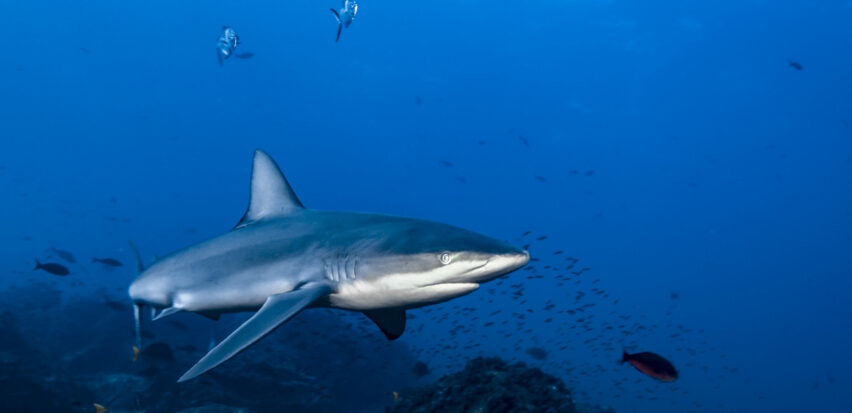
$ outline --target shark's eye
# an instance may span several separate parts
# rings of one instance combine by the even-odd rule
[[[441,263],[445,265],[450,263],[452,259],[452,258],[449,253],[442,253],[439,258],[441,262]]]

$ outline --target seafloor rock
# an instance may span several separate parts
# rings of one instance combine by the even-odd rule
[[[216,404],[199,407],[196,407],[183,410],[176,413],[252,413],[252,411],[243,408],[239,408]]]
[[[135,342],[130,314],[113,311],[103,303],[104,297],[72,296],[58,304],[60,295],[45,306],[29,305],[41,301],[43,291],[34,289],[25,291],[0,291],[0,300],[9,305],[0,311],[0,412],[92,412],[94,402],[107,407],[110,413],[173,412],[193,413],[236,412],[275,413],[285,411],[290,413],[359,412],[386,405],[391,390],[416,384],[416,377],[410,367],[415,364],[413,353],[404,344],[387,341],[365,317],[332,310],[313,310],[299,316],[277,332],[221,366],[191,381],[177,384],[177,379],[204,354],[211,337],[220,337],[236,328],[248,315],[227,316],[216,322],[188,314],[178,314],[163,322],[142,324],[144,349],[134,363],[131,348]],[[69,316],[57,317],[58,312]]]
[[[116,373],[103,373],[105,374],[94,375],[74,376],[73,379],[76,383],[88,389],[91,393],[93,397],[91,401],[103,404],[109,404],[110,411],[116,411],[115,405],[122,403],[128,406],[132,406],[133,398],[136,394],[147,392],[152,384],[148,378],[143,377],[130,374]]]
[[[47,378],[36,378],[24,375],[16,377],[0,377],[0,389],[2,389],[2,396],[0,396],[0,411],[5,412],[25,413],[34,412],[55,412],[78,411],[92,398],[90,393],[85,389],[68,380],[61,380],[55,377]]]
[[[579,412],[568,390],[562,381],[535,368],[530,368],[522,363],[509,364],[498,358],[477,358],[470,361],[462,371],[442,377],[437,382],[409,392],[402,392],[399,399],[388,411],[393,412],[405,412],[420,413],[431,412],[454,413],[485,412],[492,413],[525,412],[548,413],[568,413]]]
[[[0,314],[0,331],[2,331],[2,335],[0,335],[0,351],[7,351],[20,348],[24,346],[25,342],[20,335],[18,322],[11,312],[7,311],[2,311]]]

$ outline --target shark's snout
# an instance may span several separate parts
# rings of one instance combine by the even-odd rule
[[[480,283],[489,281],[512,272],[522,267],[528,263],[530,259],[529,252],[512,247],[511,248],[496,254],[489,255],[483,264],[455,277],[447,282],[469,282]]]
[[[507,274],[519,269],[526,265],[530,261],[530,256],[527,250],[516,249],[515,251],[495,256],[488,260],[491,267],[491,270],[495,272],[495,277]]]

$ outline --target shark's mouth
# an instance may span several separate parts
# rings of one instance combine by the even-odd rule
[[[447,271],[437,271],[433,274],[427,274],[421,278],[423,282],[417,284],[418,287],[425,287],[450,284],[465,284],[471,282],[478,277],[482,270],[488,266],[488,260],[480,263],[476,262],[471,262],[464,268],[448,268]]]
[[[432,285],[459,283],[483,283],[512,272],[526,265],[529,261],[529,254],[525,252],[522,254],[514,254],[496,255],[488,258],[484,263],[470,267],[462,272],[438,282],[427,284]]]

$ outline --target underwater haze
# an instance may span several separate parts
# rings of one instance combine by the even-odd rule
[[[336,42],[341,0],[179,1],[36,0],[0,3],[6,38],[0,70],[0,200],[4,220],[0,270],[0,410],[92,412],[96,403],[111,412],[230,411],[383,412],[482,356],[521,362],[565,382],[578,411],[653,412],[852,412],[852,201],[852,3],[848,0],[626,1],[622,0],[462,1],[363,0]],[[528,250],[533,261],[461,298],[408,311],[406,332],[392,342],[363,314],[331,309],[308,309],[255,345],[196,380],[177,384],[182,374],[251,315],[226,313],[219,322],[184,312],[156,322],[143,317],[144,348],[134,348],[133,309],[127,288],[136,278],[132,240],[146,266],[175,251],[230,231],[247,209],[253,152],[258,148],[273,156],[305,207],[415,217],[468,229]],[[621,361],[623,353],[653,352],[674,364],[679,377],[667,382]],[[239,35],[239,44],[217,43],[225,25]]]

